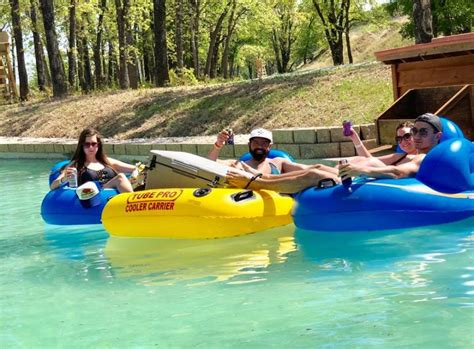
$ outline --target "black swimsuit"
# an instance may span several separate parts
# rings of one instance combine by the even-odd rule
[[[394,166],[401,162],[402,160],[406,158],[408,154],[406,153],[404,153],[403,156],[398,159],[391,164],[393,166]]]
[[[105,184],[117,175],[117,173],[113,168],[109,166],[106,166],[102,169],[97,171],[95,170],[90,169],[86,167],[84,171],[81,173],[79,181],[81,185],[82,184],[89,181],[97,181],[101,184]]]

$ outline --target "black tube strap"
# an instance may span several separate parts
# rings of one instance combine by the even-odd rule
[[[257,174],[252,177],[244,188],[245,189],[247,189],[253,181],[254,181],[258,178],[262,177],[264,175],[261,173],[259,173]]]

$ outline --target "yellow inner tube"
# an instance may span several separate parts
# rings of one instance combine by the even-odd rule
[[[106,230],[113,236],[134,237],[151,237],[189,239],[205,239],[238,236],[292,223],[291,212],[294,200],[289,196],[270,191],[254,191],[238,189],[209,189],[167,188],[149,190],[133,193],[124,193],[116,196],[109,201],[102,212],[102,222]]]

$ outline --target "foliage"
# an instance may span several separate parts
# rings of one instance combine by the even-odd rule
[[[332,4],[341,5],[342,0],[169,0],[165,2],[167,9],[166,22],[169,69],[174,69],[170,77],[170,85],[191,85],[201,81],[218,81],[225,76],[228,80],[256,78],[256,61],[263,61],[268,75],[281,71],[292,71],[311,61],[322,52],[327,51],[329,46],[325,29],[334,29],[331,23],[323,25],[313,3],[321,4],[322,11],[328,11]],[[107,0],[103,19],[101,43],[97,41],[99,30],[99,19],[104,0],[75,0],[77,31],[76,42],[84,47],[77,46],[71,51],[77,55],[76,82],[80,79],[79,74],[83,75],[87,67],[91,72],[91,80],[95,79],[94,49],[99,46],[102,72],[110,89],[118,85],[119,51],[116,0]],[[139,86],[153,85],[155,77],[155,58],[153,24],[153,0],[128,0],[130,5],[127,21],[127,36],[128,69],[135,69],[139,77]],[[389,20],[389,15],[411,14],[412,0],[393,0],[387,5],[380,7],[377,0],[351,0],[346,23],[343,29],[350,39],[351,30],[362,24],[370,23],[376,26]],[[435,34],[453,34],[472,30],[473,14],[473,0],[432,0]],[[66,55],[69,49],[69,38],[71,0],[54,0],[56,25],[59,41],[59,48],[67,69]],[[31,0],[20,0],[23,35],[28,58],[35,57],[30,35],[32,28],[30,14]],[[11,13],[8,1],[3,1],[0,7],[0,26],[10,31]],[[183,60],[184,68],[177,75],[177,34],[178,20],[182,31]],[[38,27],[44,46],[45,36],[41,14],[38,8]],[[212,75],[204,76],[205,66],[208,61],[212,62]],[[411,35],[411,21],[403,27],[404,35]],[[214,51],[210,49],[212,32],[216,35]],[[91,81],[91,89],[107,88]],[[35,76],[34,65],[29,64],[29,76]],[[196,70],[193,53],[197,55],[199,63]],[[192,41],[198,46],[193,52]],[[346,44],[345,38],[337,44]],[[80,89],[80,84],[76,83],[75,89]],[[177,19],[180,8],[181,20]]]
[[[450,35],[471,32],[473,28],[474,20],[474,2],[471,0],[431,0],[431,11],[432,15],[433,35],[436,37],[440,35]],[[412,18],[413,6],[412,0],[391,0],[386,6],[387,11],[392,15],[405,15],[409,16],[411,20],[402,27],[401,32],[404,37],[414,37],[414,27]]]
[[[196,77],[195,77],[193,69],[184,67],[179,71],[172,69],[169,71],[170,81],[170,86],[185,86],[196,85],[199,83]]]

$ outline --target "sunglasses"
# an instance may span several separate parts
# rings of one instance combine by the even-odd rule
[[[402,136],[396,136],[395,139],[397,144],[399,144],[403,141],[407,141],[411,139],[412,138],[412,134],[410,133],[406,133]]]
[[[415,136],[419,133],[420,137],[426,137],[430,134],[429,130],[431,129],[427,128],[423,128],[417,129],[416,127],[412,127],[414,128],[411,128],[411,133],[414,137]]]
[[[98,146],[98,143],[96,142],[84,142],[83,145],[84,148],[94,147],[94,148]]]

